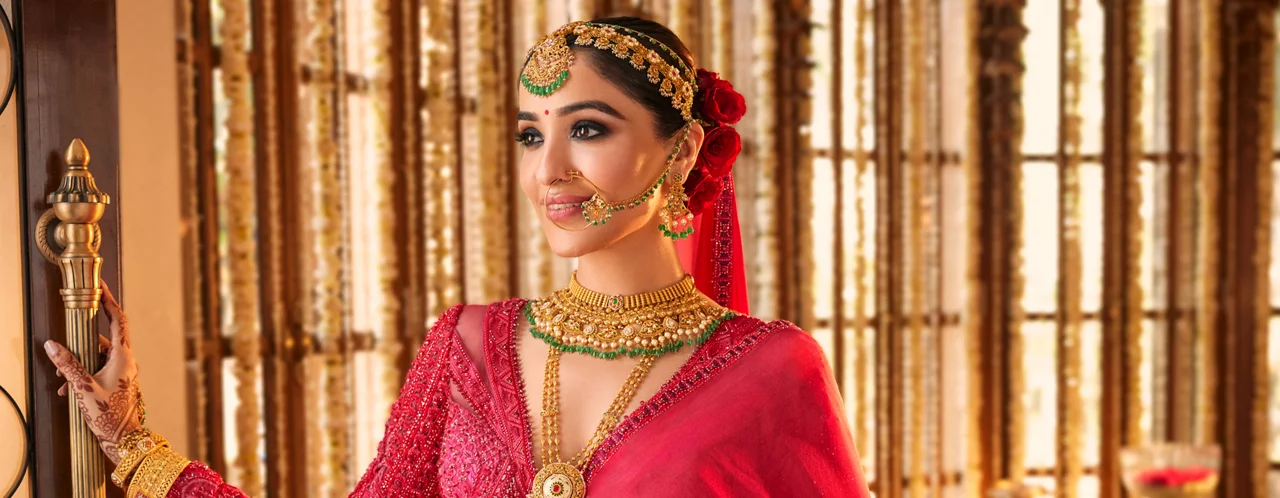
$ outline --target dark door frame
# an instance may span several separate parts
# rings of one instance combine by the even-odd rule
[[[34,245],[35,222],[49,206],[44,197],[55,188],[64,170],[63,153],[72,139],[81,137],[93,157],[89,166],[99,188],[113,200],[100,222],[103,241],[99,251],[103,259],[101,276],[124,302],[121,280],[119,128],[115,0],[14,0],[14,17],[21,72],[17,95],[19,162],[25,296],[27,313],[28,415],[33,422],[34,449],[31,458],[32,496],[40,498],[71,496],[71,483],[65,474],[70,468],[68,400],[55,394],[62,382],[42,350],[45,340],[65,341],[60,269],[44,260]],[[120,496],[120,490],[107,485],[109,495]]]

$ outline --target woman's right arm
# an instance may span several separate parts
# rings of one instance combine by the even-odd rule
[[[454,331],[462,306],[456,306],[440,317],[419,349],[400,395],[394,404],[377,455],[351,496],[386,496],[387,490],[395,489],[401,492],[421,492],[424,497],[439,495],[436,467],[445,416],[444,409],[448,393],[448,380],[444,366],[449,338]],[[103,306],[110,323],[110,347],[104,367],[95,374],[90,374],[69,350],[52,340],[44,344],[47,354],[67,383],[66,389],[70,390],[86,420],[99,440],[106,456],[115,464],[119,464],[122,454],[116,446],[127,435],[143,428],[137,379],[138,367],[130,346],[130,335],[126,315],[104,284]],[[242,491],[224,482],[221,476],[200,462],[189,462],[175,478],[171,474],[156,485],[167,490],[166,498],[248,498]]]
[[[138,380],[138,366],[131,348],[131,336],[126,315],[104,282],[102,304],[109,322],[110,344],[104,366],[97,373],[90,373],[68,349],[54,341],[47,341],[44,346],[48,356],[67,383],[59,393],[70,391],[85,420],[97,438],[106,457],[115,465],[119,464],[122,456],[132,450],[126,447],[122,453],[118,445],[125,437],[142,429],[143,422],[141,396]],[[246,497],[241,491],[222,482],[222,478],[199,462],[186,462],[166,447],[151,452],[147,458],[154,456],[161,465],[148,465],[134,461],[135,469],[147,467],[149,476],[155,468],[155,474],[167,476],[158,479],[158,489],[169,489],[167,497],[175,498],[196,497],[218,497],[233,498]],[[176,477],[165,468],[171,465],[175,467],[185,465]],[[161,455],[173,458],[160,459]]]

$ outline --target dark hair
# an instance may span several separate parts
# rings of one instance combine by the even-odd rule
[[[591,66],[607,80],[611,81],[626,94],[649,110],[655,118],[656,134],[662,138],[672,138],[686,123],[681,112],[674,107],[670,97],[661,95],[658,85],[650,83],[645,73],[634,68],[629,61],[615,56],[611,51],[592,49],[579,50],[579,55],[586,54]],[[680,62],[690,69],[695,69],[692,54],[684,43],[670,30],[660,23],[635,17],[610,17],[594,19],[590,23],[613,25],[644,34],[661,43],[679,56],[680,61],[673,60],[670,55],[643,37],[634,37],[643,45],[654,50],[670,64],[678,68]],[[577,47],[573,43],[577,36],[570,35],[567,39],[571,47]]]

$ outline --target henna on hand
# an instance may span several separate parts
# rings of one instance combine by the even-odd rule
[[[77,406],[107,457],[115,464],[120,459],[118,443],[126,435],[142,427],[138,368],[131,352],[127,318],[119,304],[104,283],[102,304],[110,323],[110,339],[100,337],[100,350],[106,356],[101,371],[94,373],[89,372],[68,349],[53,341],[47,341],[45,347],[47,354],[58,370],[58,374],[66,379],[66,384],[59,389],[59,393],[72,392]]]

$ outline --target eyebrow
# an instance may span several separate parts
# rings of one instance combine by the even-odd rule
[[[563,116],[584,110],[595,110],[611,116],[625,121],[626,117],[610,105],[600,100],[591,100],[570,104],[562,107],[556,110],[557,116]],[[529,111],[519,111],[516,116],[517,120],[522,121],[538,121],[537,115]]]

